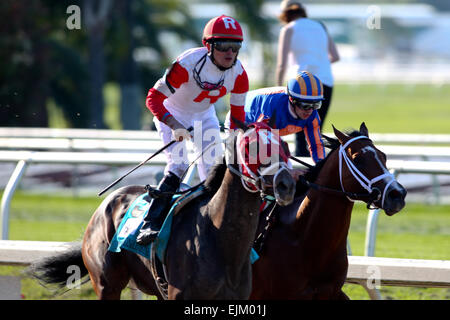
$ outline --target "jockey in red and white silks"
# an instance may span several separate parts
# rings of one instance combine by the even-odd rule
[[[210,143],[217,143],[212,154],[208,159],[202,158],[198,164],[200,180],[205,180],[210,167],[215,163],[210,159],[222,155],[219,124],[215,110],[214,103],[226,94],[230,94],[230,110],[233,117],[243,122],[245,121],[244,103],[246,94],[249,86],[246,71],[237,57],[243,38],[242,30],[238,22],[229,16],[221,16],[213,19],[206,25],[203,35],[203,42],[205,46],[188,50],[181,54],[163,76],[149,91],[146,101],[147,108],[153,113],[156,127],[164,144],[169,143],[172,139],[181,140],[177,129],[184,129],[191,126],[195,129],[191,133],[194,138],[194,151],[198,156]],[[185,140],[164,150],[168,161],[164,174],[171,172],[180,177],[188,166],[185,144]],[[191,138],[185,133],[183,138]]]

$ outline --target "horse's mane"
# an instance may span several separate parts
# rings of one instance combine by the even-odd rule
[[[331,149],[331,150],[325,158],[316,163],[316,165],[310,168],[308,168],[303,176],[306,181],[313,182],[317,179],[319,175],[321,170],[326,162],[334,151],[338,149],[341,144],[336,138],[329,137],[323,134],[321,135],[324,139],[324,147]],[[295,196],[297,196],[305,194],[309,188],[301,179],[297,183],[296,188],[296,192]],[[347,136],[354,137],[363,135],[357,130],[351,130],[346,132]]]

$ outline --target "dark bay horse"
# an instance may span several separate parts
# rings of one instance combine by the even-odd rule
[[[251,271],[250,254],[255,235],[259,217],[259,210],[263,196],[274,195],[279,204],[286,205],[293,201],[295,189],[295,182],[285,165],[287,158],[280,138],[271,132],[267,125],[255,123],[244,132],[231,139],[235,142],[226,144],[226,162],[213,167],[205,183],[205,193],[187,204],[173,217],[172,232],[165,255],[169,299],[248,299],[251,289]],[[64,287],[68,276],[66,272],[68,266],[77,265],[81,270],[81,275],[89,274],[92,285],[99,299],[120,299],[121,292],[131,279],[142,292],[162,298],[154,278],[149,260],[137,254],[124,250],[118,253],[108,251],[111,240],[131,203],[140,195],[146,192],[143,186],[128,186],[119,189],[107,196],[93,215],[85,231],[82,245],[38,262],[30,268],[32,275],[45,283],[58,283]],[[264,161],[258,156],[254,157],[248,150],[265,149],[275,150],[270,155],[275,162]],[[257,162],[250,163],[251,158]],[[239,163],[238,158],[244,161]]]
[[[400,211],[405,205],[406,190],[395,180],[386,167],[386,156],[373,145],[364,122],[359,130],[347,135],[334,128],[334,132],[338,140],[328,138],[332,150],[326,158],[315,166],[305,175],[305,179],[312,182],[307,190],[306,197],[297,197],[291,205],[277,209],[277,219],[267,237],[259,259],[253,266],[253,287],[250,299],[349,299],[342,290],[347,274],[348,264],[346,243],[354,200],[362,200],[371,206],[381,208],[390,216]],[[302,187],[297,185],[297,195]]]

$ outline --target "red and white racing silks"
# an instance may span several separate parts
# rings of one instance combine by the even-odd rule
[[[201,47],[188,50],[179,56],[172,66],[161,79],[157,81],[153,88],[150,89],[146,100],[146,106],[160,122],[165,122],[166,118],[176,114],[176,120],[183,122],[183,119],[178,119],[184,115],[189,118],[194,114],[200,114],[205,112],[220,98],[230,93],[230,108],[232,117],[243,122],[245,121],[245,114],[244,110],[245,96],[249,88],[249,84],[247,75],[239,59],[232,68],[225,70],[220,70],[211,60],[207,55],[208,51],[206,47]],[[202,82],[213,84],[221,83],[223,80],[223,84],[216,89],[211,91],[202,89],[197,83],[194,78],[194,69],[199,70],[198,63],[203,59],[205,63],[200,70],[200,77]],[[235,128],[234,122],[230,128]]]

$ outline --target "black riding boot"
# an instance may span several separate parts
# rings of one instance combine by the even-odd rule
[[[139,234],[137,238],[137,243],[141,245],[146,245],[155,240],[158,234],[168,210],[167,210],[171,200],[171,196],[166,197],[162,196],[162,197],[152,199],[150,205],[147,215],[144,218],[144,223],[141,228]],[[158,186],[158,190],[162,192],[175,192],[178,188],[180,184],[180,178],[171,172],[169,172],[166,176],[165,175]]]

